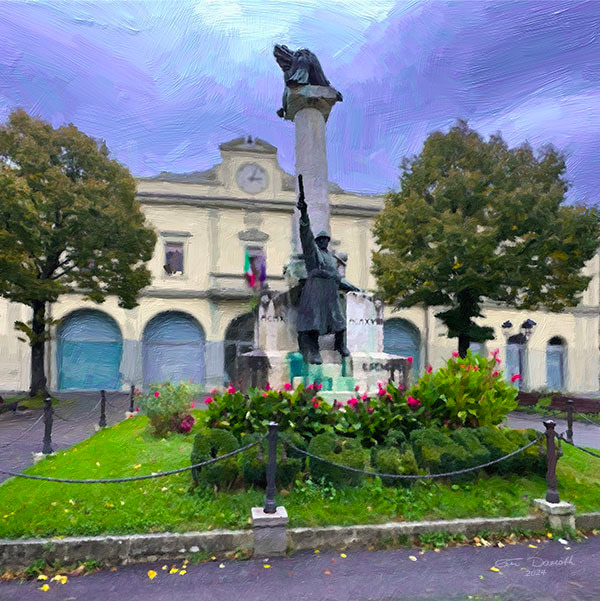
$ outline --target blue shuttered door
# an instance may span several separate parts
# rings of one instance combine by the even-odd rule
[[[471,342],[469,348],[471,350],[472,354],[477,354],[485,357],[485,346],[483,343],[479,342]]]
[[[115,390],[120,388],[120,368],[122,353],[122,337],[118,325],[107,315],[98,311],[78,311],[66,319],[60,327],[58,333],[58,390],[75,389],[97,389]]]
[[[506,363],[505,376],[508,382],[511,382],[511,377],[516,374],[521,374],[521,379],[516,381],[514,384],[515,387],[521,388],[523,383],[524,374],[521,373],[521,364],[523,363],[523,359],[522,355],[524,351],[522,345],[518,344],[508,344],[506,348]]]
[[[169,381],[175,384],[181,381],[191,381],[198,384],[203,383],[205,375],[205,337],[202,328],[191,316],[181,313],[164,313],[152,319],[147,326],[144,333],[142,346],[143,362],[143,375],[144,387],[148,387],[151,383]]]
[[[546,352],[546,375],[547,389],[555,391],[564,389],[564,347],[561,345],[548,345]]]
[[[384,322],[384,352],[407,357],[411,356],[413,360],[411,372],[411,377],[414,378],[420,374],[420,337],[417,329],[408,322],[402,319],[397,319],[393,318]]]

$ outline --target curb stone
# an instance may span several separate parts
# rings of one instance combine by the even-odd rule
[[[254,549],[254,534],[252,530],[213,530],[202,532],[142,534],[121,536],[101,536],[36,539],[0,539],[0,571],[25,569],[38,559],[43,558],[50,563],[72,564],[93,559],[108,565],[120,565],[167,560],[183,559],[193,553],[201,551],[216,553],[232,552],[238,549]],[[317,528],[288,528],[287,533],[288,548],[295,550],[359,547],[366,547],[386,541],[397,540],[399,536],[408,536],[436,532],[474,536],[482,530],[498,533],[510,532],[516,529],[541,530],[545,528],[545,517],[540,515],[514,518],[482,518],[412,522],[397,522],[369,525],[321,527]],[[577,529],[589,530],[600,527],[600,512],[575,515]]]

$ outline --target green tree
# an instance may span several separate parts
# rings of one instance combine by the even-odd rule
[[[520,309],[532,310],[541,307],[554,312],[576,305],[591,278],[582,274],[583,265],[593,257],[599,245],[600,228],[597,211],[585,207],[564,205],[568,184],[564,177],[565,163],[562,154],[548,145],[535,153],[528,144],[510,149],[498,133],[486,141],[461,120],[447,134],[436,132],[429,136],[420,155],[403,160],[399,192],[388,194],[384,209],[375,219],[374,232],[380,250],[373,253],[374,273],[385,300],[401,308],[419,304],[441,308],[436,315],[447,327],[449,337],[458,339],[458,353],[464,357],[471,341],[483,342],[494,337],[492,328],[477,325],[473,318],[482,317],[481,307],[484,300],[492,300]]]
[[[47,303],[55,302],[61,294],[77,292],[99,304],[109,295],[117,296],[121,307],[134,308],[139,290],[150,283],[151,275],[143,263],[151,258],[156,240],[155,232],[144,224],[145,219],[135,199],[135,180],[124,166],[110,159],[106,145],[85,135],[72,124],[55,129],[49,124],[31,117],[24,110],[15,110],[0,129],[0,295],[14,302],[26,305],[32,309],[32,320],[27,324],[17,321],[16,328],[27,335],[31,349],[31,376],[30,395],[47,394],[44,366],[44,342],[49,339],[51,322],[46,313]]]

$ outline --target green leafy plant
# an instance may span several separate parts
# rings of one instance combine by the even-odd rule
[[[153,384],[148,393],[140,396],[139,401],[140,409],[149,417],[151,427],[155,435],[161,436],[170,431],[174,432],[189,433],[193,424],[193,418],[190,414],[190,410],[195,406],[195,399],[200,395],[202,388],[198,385],[182,382],[175,386],[169,381],[158,384]]]
[[[418,399],[423,407],[423,412],[427,422],[432,425],[445,425],[452,429],[465,426],[474,427],[500,424],[505,418],[507,414],[518,406],[516,398],[518,390],[505,381],[502,373],[498,368],[497,350],[493,352],[489,358],[474,354],[469,349],[465,358],[460,358],[456,352],[447,362],[445,366],[435,371],[426,372],[409,391],[409,396]]]
[[[195,437],[191,457],[191,464],[194,465],[215,458],[233,451],[239,448],[239,442],[235,436],[226,430],[214,429],[209,432],[199,432]],[[236,456],[232,456],[212,464],[191,470],[193,485],[205,484],[221,488],[230,487],[239,475],[239,468]]]

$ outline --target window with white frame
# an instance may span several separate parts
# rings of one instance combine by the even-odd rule
[[[167,275],[183,275],[184,271],[184,244],[180,242],[165,241],[165,255],[164,270]]]

